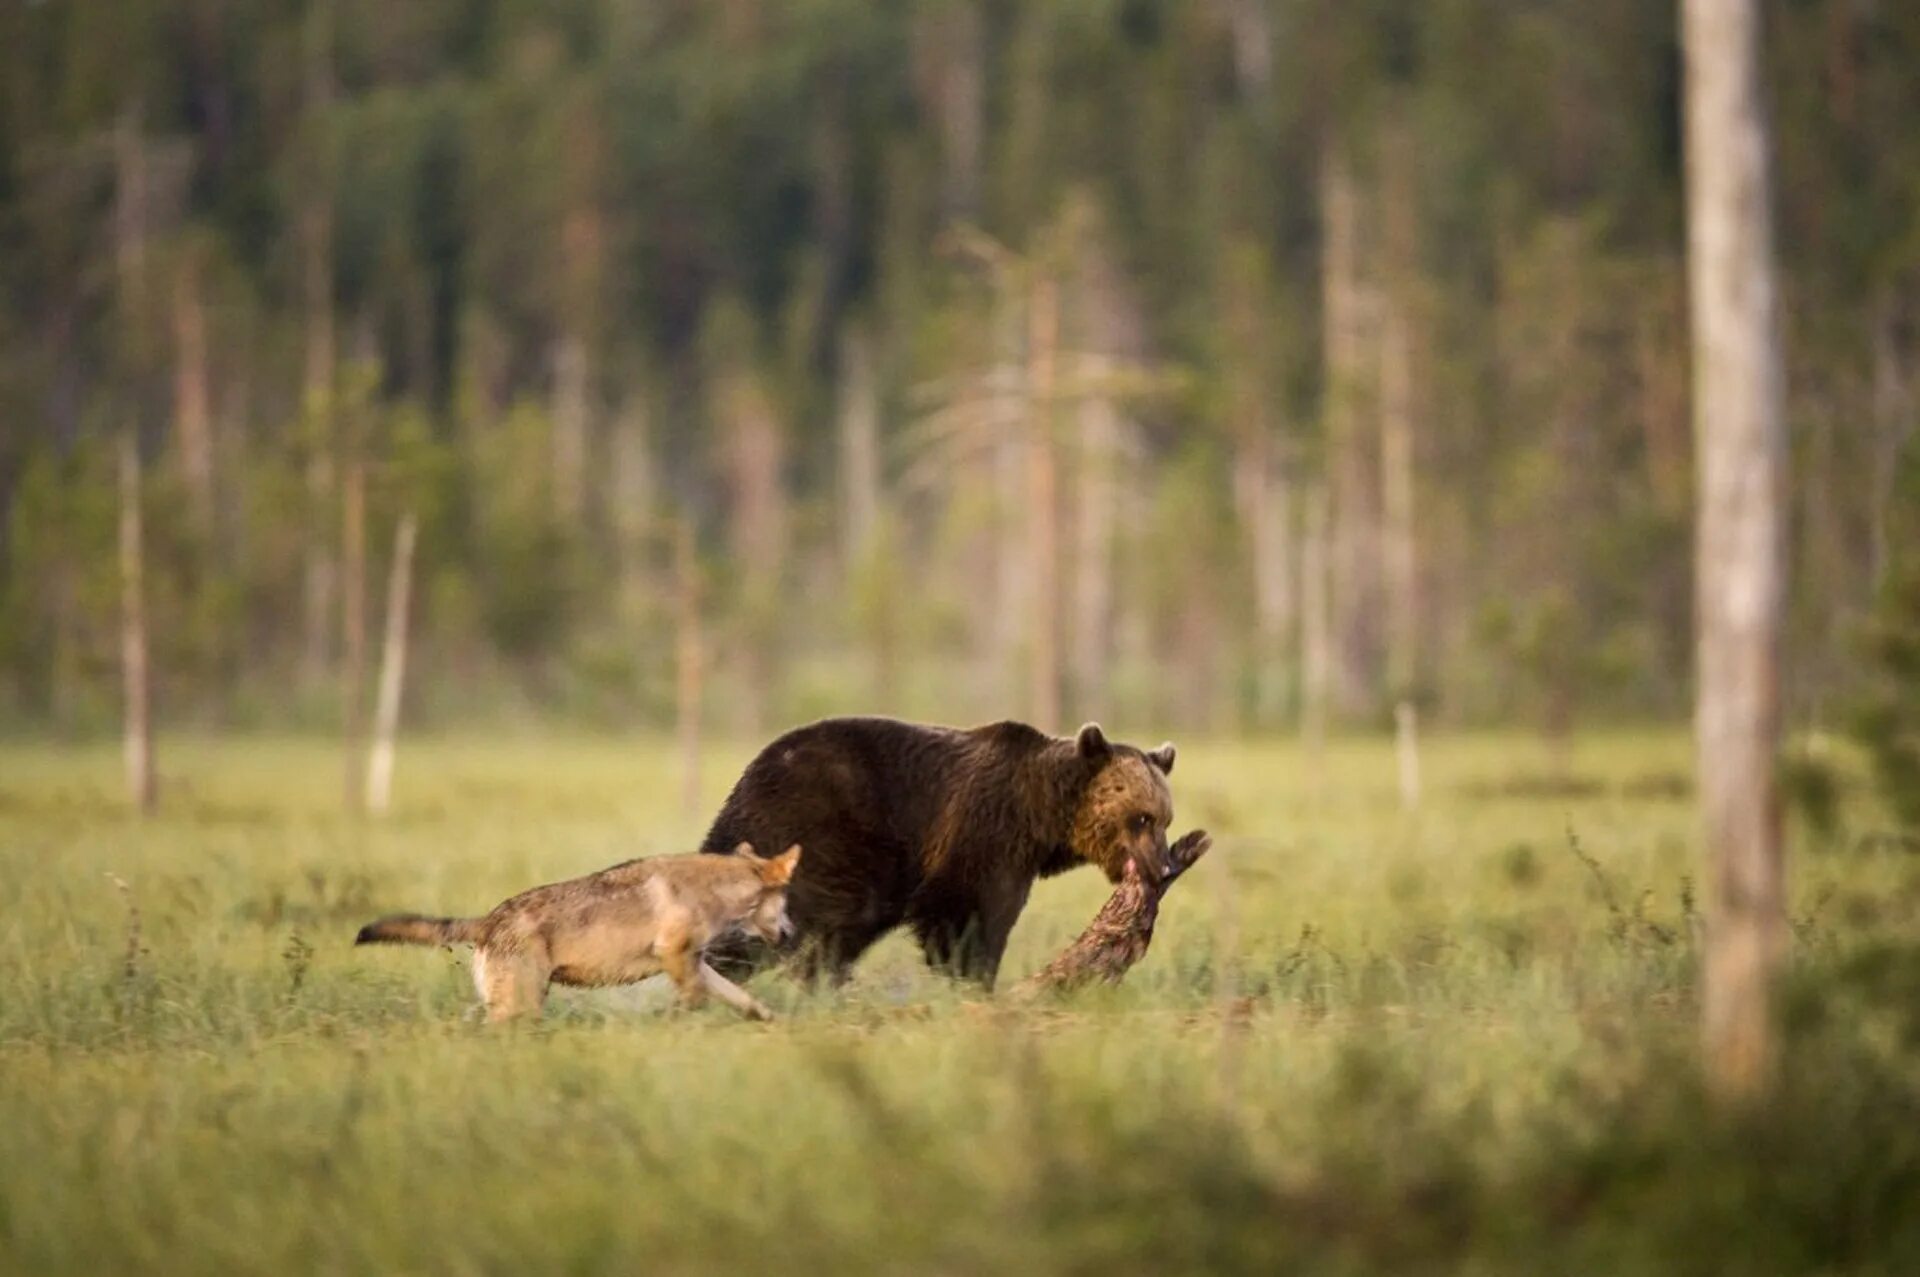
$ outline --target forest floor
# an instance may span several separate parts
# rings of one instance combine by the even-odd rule
[[[122,810],[113,745],[0,744],[0,1271],[25,1273],[565,1271],[891,1273],[1920,1272],[1920,855],[1883,836],[1858,777],[1849,777],[1837,830],[1793,830],[1794,974],[1784,995],[1779,1092],[1754,1113],[1716,1113],[1695,1089],[1697,839],[1687,739],[1679,731],[1581,738],[1564,768],[1527,737],[1476,735],[1430,743],[1421,811],[1401,812],[1386,742],[1338,742],[1316,769],[1293,743],[1181,741],[1174,830],[1210,829],[1215,850],[1168,896],[1153,949],[1123,985],[1031,1007],[980,998],[929,975],[900,936],[877,947],[845,990],[809,995],[776,974],[752,986],[782,1017],[756,1026],[717,1006],[682,1014],[656,989],[559,995],[540,1026],[501,1030],[474,1023],[464,959],[438,950],[352,948],[354,929],[388,910],[479,913],[510,893],[637,855],[690,850],[751,746],[714,747],[705,761],[703,813],[683,813],[670,743],[559,736],[404,742],[393,814],[376,822],[341,815],[339,751],[321,740],[163,738],[163,809],[144,822]],[[1108,892],[1095,872],[1038,884],[1003,971],[1009,985],[1070,941]]]

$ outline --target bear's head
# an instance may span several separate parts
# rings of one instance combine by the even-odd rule
[[[1073,745],[1079,764],[1091,770],[1074,815],[1069,848],[1077,860],[1099,866],[1112,882],[1119,883],[1129,862],[1136,864],[1142,875],[1154,881],[1164,876],[1170,866],[1168,832],[1173,813],[1168,777],[1175,761],[1175,747],[1167,742],[1150,751],[1108,741],[1098,724],[1089,723],[1078,732]]]

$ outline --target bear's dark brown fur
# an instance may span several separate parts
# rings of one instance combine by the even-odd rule
[[[1172,798],[1166,781],[1176,754],[1170,743],[1150,752],[1110,741],[1091,723],[1072,738],[1054,738],[1022,723],[1006,722],[965,730],[873,718],[829,719],[789,732],[765,748],[746,768],[708,832],[701,850],[722,855],[740,843],[805,847],[788,894],[804,969],[839,976],[878,937],[904,922],[912,927],[930,964],[992,984],[1010,932],[1035,880],[1089,862],[1118,882],[1130,858],[1149,876],[1165,871]]]

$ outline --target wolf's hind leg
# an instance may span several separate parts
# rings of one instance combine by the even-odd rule
[[[751,1019],[770,1020],[774,1017],[768,1008],[743,989],[717,972],[702,959],[696,959],[696,967],[699,980],[706,990]]]

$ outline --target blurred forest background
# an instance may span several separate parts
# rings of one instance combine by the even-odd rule
[[[164,725],[330,724],[362,712],[400,522],[417,523],[408,719],[425,724],[529,713],[623,726],[666,725],[692,701],[718,731],[757,732],[825,711],[866,710],[958,721],[1023,715],[1054,729],[1091,715],[1194,731],[1384,726],[1399,701],[1442,723],[1525,722],[1558,736],[1585,722],[1685,715],[1690,704],[1692,491],[1676,15],[1671,0],[1207,0],[926,0],[402,0],[5,0],[0,5],[0,723],[90,733],[120,719],[121,440],[132,439],[156,713]],[[1792,454],[1789,722],[1823,724],[1860,692],[1862,623],[1919,531],[1911,470],[1920,368],[1920,7],[1902,0],[1775,0],[1766,6]]]

